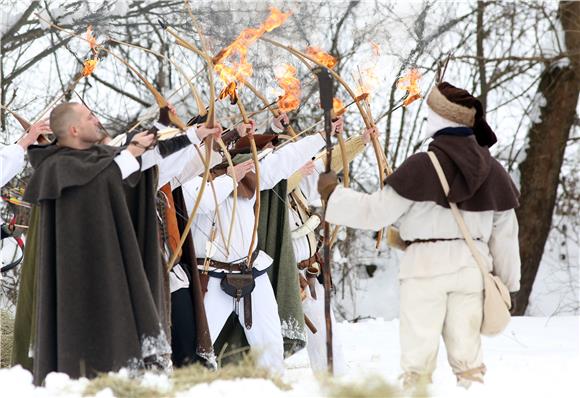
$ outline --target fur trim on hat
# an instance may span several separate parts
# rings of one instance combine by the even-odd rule
[[[455,103],[447,99],[440,91],[437,87],[433,87],[427,99],[427,103],[432,110],[444,118],[469,127],[473,127],[475,122],[476,108],[468,108]]]

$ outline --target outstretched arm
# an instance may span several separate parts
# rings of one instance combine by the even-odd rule
[[[288,178],[303,165],[319,152],[326,142],[320,134],[314,134],[314,135],[306,137],[296,142],[285,145],[284,147],[267,156],[260,162],[261,168],[261,177],[260,186],[261,190],[267,190],[272,188],[280,181]]]
[[[218,206],[233,192],[233,181],[231,177],[227,175],[223,175],[214,179],[213,184],[215,188],[215,192]],[[198,176],[182,185],[186,200],[188,207],[188,208],[192,208],[195,201],[201,188],[202,177]],[[216,202],[214,200],[212,191],[207,186],[203,193],[198,212],[205,214],[208,214],[214,212],[216,208]],[[209,185],[211,183],[208,182],[205,184]]]
[[[401,196],[390,186],[386,185],[383,189],[372,194],[361,193],[342,186],[337,186],[329,197],[325,220],[333,224],[342,225],[353,228],[365,229],[377,231],[385,227],[394,223],[409,209],[413,202]]]

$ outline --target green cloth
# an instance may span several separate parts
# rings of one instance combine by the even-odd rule
[[[258,248],[273,258],[273,263],[268,272],[278,304],[278,310],[282,326],[282,334],[284,338],[284,353],[288,356],[305,347],[306,339],[304,316],[299,285],[299,278],[296,259],[294,255],[289,222],[287,193],[287,181],[283,180],[271,190],[261,192],[261,198],[260,217],[258,231]]]
[[[30,215],[28,232],[26,236],[23,261],[21,268],[14,329],[14,337],[12,359],[12,365],[20,365],[24,368],[32,372],[33,368],[33,359],[28,355],[31,343],[31,332],[33,329],[33,323],[35,319],[34,312],[36,268],[37,254],[36,255],[37,244],[38,228],[40,217],[40,209],[36,206],[32,206]]]
[[[260,220],[258,230],[258,249],[262,250],[273,258],[273,265],[267,269],[278,304],[278,310],[281,322],[285,356],[291,355],[306,346],[306,337],[303,311],[300,293],[298,272],[292,246],[287,207],[287,181],[283,180],[271,190],[261,192]],[[239,361],[242,354],[248,350],[248,344],[243,329],[236,317],[230,316],[214,344],[214,349],[217,356],[222,365]]]

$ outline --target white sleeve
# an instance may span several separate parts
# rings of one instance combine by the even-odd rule
[[[222,203],[233,192],[233,179],[225,174],[214,179],[213,185],[214,185],[218,205]],[[213,213],[217,207],[213,197],[212,189],[209,182],[207,182],[200,204],[198,212],[206,214]],[[192,201],[195,202],[201,187],[202,177],[198,176],[182,185],[182,187],[187,198],[193,198]]]
[[[189,127],[186,134],[192,144],[164,158],[161,158],[158,163],[159,169],[159,186],[161,187],[171,180],[173,189],[179,186],[183,183],[202,173],[204,169],[203,161],[200,157],[195,145],[201,145],[201,140],[197,137],[196,127]],[[210,167],[216,164],[216,154],[218,158],[217,163],[222,159],[214,152],[212,152],[212,163],[210,163]],[[200,149],[204,155],[206,150]]]
[[[13,144],[0,149],[0,187],[2,187],[12,179],[16,175],[23,170],[25,163],[24,155],[25,153],[24,149],[18,144]]]
[[[118,166],[121,172],[122,178],[123,180],[135,172],[139,170],[139,162],[129,151],[125,149],[115,156],[114,160]]]
[[[169,175],[177,169],[181,170],[179,165],[175,166],[171,164],[181,157],[175,156],[177,153],[182,154],[183,149],[165,158],[161,156],[158,146],[154,148],[146,151],[141,156],[141,170],[146,170],[156,165],[160,165],[160,182],[163,174]],[[186,134],[192,144],[199,144],[200,140],[197,136],[196,128],[193,126],[187,129]],[[160,130],[168,127],[156,122],[154,126]],[[166,172],[162,171],[161,168],[168,168]],[[184,167],[182,162],[181,167]],[[169,181],[170,177],[165,182]],[[165,185],[160,183],[160,186]]]
[[[401,196],[394,189],[387,185],[381,190],[371,194],[357,192],[352,189],[338,185],[330,196],[326,213],[326,220],[332,224],[343,225],[353,228],[372,230],[377,231],[396,222],[410,207],[414,202]]]
[[[156,146],[155,148],[147,150],[141,155],[141,170],[143,171],[148,169],[156,165],[160,164],[163,159],[159,152],[159,150]]]
[[[511,292],[520,290],[521,265],[518,235],[519,228],[515,210],[511,210],[500,212],[495,212],[493,218],[493,227],[490,239],[488,243],[493,260],[493,271],[506,285]]]
[[[318,153],[325,143],[324,138],[319,134],[314,134],[293,143],[287,144],[282,148],[265,157],[260,163],[260,190],[267,190],[272,188],[280,181],[288,178],[309,160]]]
[[[300,182],[300,188],[309,205],[315,206],[319,207],[322,206],[321,198],[317,187],[319,176],[320,174],[325,172],[325,163],[322,159],[318,159],[314,162],[315,168],[315,172],[309,176],[302,178]]]
[[[193,145],[187,148],[185,153],[179,152],[185,160],[185,164],[177,174],[173,176],[171,181],[172,189],[174,189],[184,184],[200,174],[203,174],[204,168],[204,163]],[[214,151],[211,152],[210,168],[212,168],[221,162],[222,158],[220,154]],[[200,147],[200,151],[204,157],[205,155],[205,147]]]

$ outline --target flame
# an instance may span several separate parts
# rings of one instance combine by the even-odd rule
[[[381,53],[381,48],[379,44],[371,41],[370,43],[374,57],[380,57]]]
[[[234,41],[227,47],[221,50],[213,59],[215,69],[221,80],[228,84],[233,81],[242,81],[246,78],[252,75],[253,71],[252,65],[247,62],[247,55],[248,47],[257,41],[262,35],[275,29],[284,23],[291,14],[281,12],[278,8],[270,7],[271,13],[264,22],[257,28],[250,28],[244,29]],[[231,61],[231,66],[225,65],[223,62],[230,58],[234,58],[237,60]]]
[[[376,75],[374,66],[370,66],[360,71],[358,86],[359,96],[364,96],[362,95],[370,96],[371,93],[376,90],[380,82],[380,78]],[[365,100],[367,99],[365,96]]]
[[[83,64],[84,66],[82,73],[82,77],[87,77],[93,73],[97,65],[98,61],[97,59],[87,59],[89,60],[85,60]]]
[[[370,96],[380,85],[380,79],[375,71],[378,64],[380,58],[381,50],[380,46],[376,42],[369,42],[372,51],[372,55],[371,60],[365,62],[362,68],[359,68],[358,85],[358,92],[362,95],[366,94]]]
[[[319,62],[326,66],[328,68],[332,69],[338,62],[335,58],[321,49],[317,47],[309,47],[305,50],[307,54],[313,57]]]
[[[366,100],[370,94],[365,92],[355,97],[355,101],[358,102]]]
[[[87,28],[86,34],[86,38],[89,44],[90,48],[93,52],[95,55],[96,53],[96,48],[97,44],[96,42],[96,38],[93,34],[93,29],[91,25],[90,24]]]
[[[421,97],[420,87],[419,87],[418,83],[421,77],[420,73],[417,68],[413,68],[405,75],[398,79],[397,88],[407,91],[407,96],[404,101],[403,104],[405,107],[409,105],[413,102]]]
[[[236,104],[238,100],[237,91],[237,85],[235,81],[232,81],[223,89],[219,95],[219,100],[221,100],[229,96],[231,105],[235,105]]]
[[[284,90],[284,94],[280,96],[277,103],[280,111],[283,112],[288,112],[298,108],[300,101],[300,92],[301,94],[300,82],[296,77],[296,69],[294,66],[287,64],[281,64],[276,71],[276,79],[280,87]]]
[[[335,97],[333,99],[333,110],[334,114],[337,118],[341,116],[346,112],[346,108],[345,108],[343,103],[339,98]]]
[[[86,33],[86,39],[88,42],[91,50],[93,54],[93,59],[88,59],[83,62],[84,67],[81,73],[83,77],[87,77],[93,73],[97,65],[98,61],[97,43],[96,38],[93,34],[93,29],[91,25],[88,25]]]

